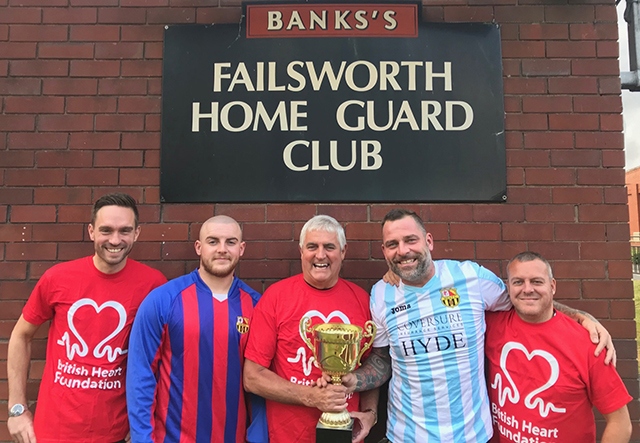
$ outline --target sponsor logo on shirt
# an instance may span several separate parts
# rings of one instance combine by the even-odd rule
[[[411,306],[408,302],[407,304],[403,304],[392,308],[391,311],[392,314],[396,314],[396,313],[404,311],[409,309]]]
[[[236,327],[237,331],[241,334],[246,334],[249,330],[249,320],[247,317],[239,316],[238,315],[236,323]]]
[[[440,290],[441,296],[441,301],[443,305],[449,308],[454,308],[458,305],[460,301],[460,297],[458,293],[456,288],[452,287],[450,288],[445,288]]]

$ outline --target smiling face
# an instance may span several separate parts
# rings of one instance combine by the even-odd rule
[[[304,242],[300,248],[303,276],[306,282],[317,289],[327,289],[333,287],[337,282],[339,278],[339,274],[346,251],[346,246],[341,250],[339,245],[338,234],[320,230],[307,231]]]
[[[433,261],[430,253],[433,249],[433,239],[430,233],[425,232],[412,217],[407,216],[398,220],[388,221],[383,225],[383,240],[382,249],[386,260],[391,270],[399,276],[405,284],[420,287],[427,283],[435,273]]]
[[[507,269],[508,278],[507,285],[511,301],[518,315],[525,321],[532,323],[539,323],[547,321],[553,317],[553,297],[555,293],[556,285],[555,279],[551,278],[548,266],[542,261],[537,259],[529,261],[512,261],[509,265]]]
[[[201,273],[204,272],[214,277],[223,278],[232,275],[245,249],[245,244],[242,240],[242,232],[240,227],[234,220],[221,217],[217,217],[209,220],[201,227],[199,239],[195,243],[195,249],[198,256],[200,256],[200,263]]]
[[[135,215],[132,209],[124,207],[111,205],[100,208],[96,214],[95,221],[88,226],[89,235],[94,244],[95,253],[93,259],[94,265],[102,272],[109,274],[115,273],[123,269],[126,263],[126,259],[139,235],[140,227],[136,227]]]

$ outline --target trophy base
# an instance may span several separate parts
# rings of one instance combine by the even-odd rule
[[[338,428],[326,426],[319,422],[316,427],[316,443],[352,443],[352,438],[354,419],[351,419],[349,424],[344,427]]]

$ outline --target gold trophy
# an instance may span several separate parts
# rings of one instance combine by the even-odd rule
[[[337,385],[342,385],[341,377],[353,371],[360,364],[360,360],[365,351],[372,345],[376,332],[376,326],[372,321],[368,321],[364,324],[364,328],[355,325],[340,323],[327,323],[310,326],[310,317],[303,317],[300,322],[300,332],[303,339],[312,352],[319,367],[325,372],[330,375],[332,384]],[[325,428],[348,431],[348,437],[345,441],[351,441],[351,433],[353,422],[348,412],[346,410],[339,412],[322,412],[317,429],[317,442],[324,441],[336,442],[340,440],[334,432],[325,438],[320,438],[320,429]],[[361,343],[364,338],[369,338],[362,346]]]

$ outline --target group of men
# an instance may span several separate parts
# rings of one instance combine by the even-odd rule
[[[96,251],[93,256],[53,266],[40,278],[11,335],[8,352],[9,408],[8,429],[16,442],[315,442],[315,427],[321,413],[348,410],[357,423],[353,441],[363,440],[377,421],[378,387],[391,377],[388,404],[387,439],[392,442],[482,442],[494,441],[518,443],[596,441],[591,404],[598,408],[607,421],[602,443],[628,442],[632,430],[626,405],[631,399],[612,365],[606,365],[602,349],[607,346],[607,361],[615,358],[609,335],[596,321],[552,302],[556,287],[548,261],[535,253],[521,253],[507,265],[507,287],[490,271],[472,262],[432,260],[433,239],[416,213],[393,209],[382,222],[383,253],[391,271],[401,279],[397,285],[381,281],[374,286],[370,297],[364,290],[338,276],[348,247],[342,226],[334,218],[320,214],[307,222],[300,233],[301,273],[271,285],[262,297],[234,274],[245,248],[240,225],[230,217],[216,215],[203,223],[195,248],[200,267],[167,283],[162,274],[127,257],[140,232],[135,201],[125,194],[109,194],[96,201],[88,230]],[[303,317],[315,324],[333,322],[361,325],[372,318],[378,329],[372,351],[360,369],[343,377],[341,386],[328,383],[303,340],[299,324]],[[50,320],[47,354],[35,420],[27,406],[26,388],[32,340],[41,324]],[[484,376],[485,350],[488,363],[489,389]],[[569,417],[580,417],[580,426],[571,425]]]

